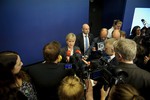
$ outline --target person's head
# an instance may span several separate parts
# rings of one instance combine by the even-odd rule
[[[131,32],[131,34],[135,37],[136,36],[140,36],[141,34],[141,30],[140,26],[134,26]]]
[[[85,34],[89,34],[90,30],[90,28],[88,24],[83,24],[82,28],[82,32]]]
[[[136,44],[133,40],[129,39],[121,39],[117,41],[116,41],[114,45],[115,51],[115,53],[117,60],[122,62],[123,61],[133,61],[136,56],[137,48]]]
[[[100,32],[100,38],[104,40],[107,38],[108,30],[106,28],[102,28]]]
[[[119,39],[120,39],[121,35],[120,37],[120,30],[116,29],[114,30],[113,30],[112,34],[112,38]]]
[[[61,47],[60,43],[56,41],[53,41],[49,43],[44,46],[43,51],[44,60],[48,63],[51,63],[56,61],[57,60],[60,53],[60,49]]]
[[[146,35],[146,31],[149,29],[147,27],[143,27],[141,30],[141,35],[144,36]]]
[[[67,45],[69,48],[73,48],[76,40],[76,35],[73,33],[69,33],[66,37],[66,41]]]
[[[120,31],[121,39],[127,38],[126,37],[126,32],[121,30]]]
[[[143,97],[139,95],[138,91],[132,86],[128,84],[120,84],[116,85],[112,86],[112,87],[109,93],[108,100],[144,100],[144,98]]]
[[[114,29],[120,30],[122,25],[122,21],[118,20],[114,20],[114,21],[113,25]]]
[[[115,53],[113,44],[115,43],[116,39],[112,38],[110,39],[105,40],[104,44],[105,46],[105,53],[110,56],[114,55]]]
[[[15,76],[19,74],[20,71],[23,64],[21,60],[19,55],[18,54],[18,53],[11,51],[2,51],[4,52],[0,52],[0,83],[5,83],[0,85],[5,85],[7,86],[11,84],[15,84],[16,80],[16,77]]]
[[[77,76],[66,76],[62,81],[60,86],[59,87],[58,93],[59,97],[60,100],[82,100],[84,96],[84,87],[80,80]]]

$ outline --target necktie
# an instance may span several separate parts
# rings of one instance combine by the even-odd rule
[[[85,51],[88,49],[89,45],[88,40],[88,36],[86,34],[85,39],[85,43],[86,41],[85,46]]]

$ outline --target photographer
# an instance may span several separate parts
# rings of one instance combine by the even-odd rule
[[[121,39],[116,42],[114,46],[115,48],[116,57],[119,62],[119,65],[115,68],[120,68],[124,71],[128,73],[128,76],[125,81],[126,81],[126,83],[130,84],[140,91],[142,96],[147,100],[149,98],[149,94],[150,93],[146,92],[150,90],[150,73],[142,69],[141,69],[138,67],[133,63],[133,59],[135,58],[137,49],[136,43],[132,40],[128,39]]]

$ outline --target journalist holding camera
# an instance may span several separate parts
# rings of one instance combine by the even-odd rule
[[[128,99],[124,99],[122,94],[123,94],[127,96],[132,98],[129,99],[140,100],[138,99],[143,100],[148,100],[149,96],[149,92],[146,92],[150,90],[150,73],[136,66],[133,62],[134,59],[136,55],[137,48],[136,44],[133,40],[127,39],[120,39],[114,43],[115,56],[117,60],[120,63],[114,68],[116,69],[120,69],[125,72],[126,72],[128,77],[124,78],[124,83],[117,84],[113,84],[112,87],[105,89],[105,86],[102,87],[101,92],[99,95],[101,95],[101,100],[105,100],[107,97],[109,100],[126,100]],[[121,97],[120,99],[116,97],[120,96]],[[118,92],[116,91],[119,91],[118,94],[114,94]],[[128,94],[126,93],[130,91],[130,93]],[[137,92],[134,91],[139,91],[139,93]],[[118,96],[115,96],[114,95],[117,95],[119,95]],[[114,97],[112,99],[113,95]],[[110,88],[110,93],[109,91]]]

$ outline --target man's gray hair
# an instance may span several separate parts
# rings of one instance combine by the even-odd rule
[[[136,55],[137,50],[137,46],[135,42],[133,40],[129,39],[121,39],[119,40],[114,44],[115,52],[121,54],[121,56],[122,56],[124,60],[131,61],[133,61]]]

